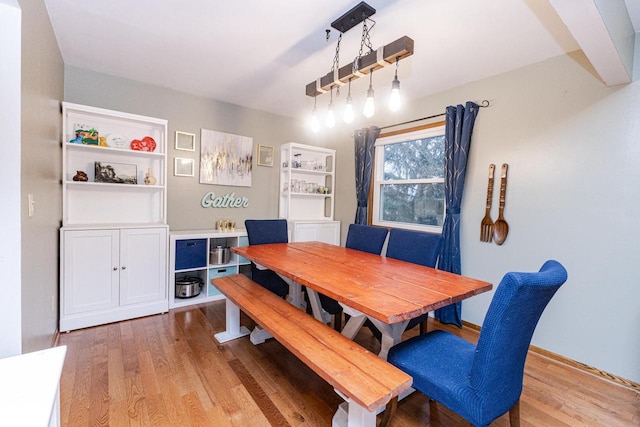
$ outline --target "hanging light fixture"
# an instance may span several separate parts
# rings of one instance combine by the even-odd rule
[[[367,96],[364,107],[363,113],[365,117],[370,118],[375,114],[374,91],[372,85],[372,80],[373,70],[371,70],[370,75],[370,84],[367,92]]]
[[[350,91],[351,83],[351,78],[349,79],[348,88],[348,93],[346,101],[343,119],[346,124],[349,124],[353,122],[354,118],[353,103]]]
[[[331,88],[331,96],[325,123],[328,128],[333,128],[335,124],[335,114],[333,102],[333,88]]]
[[[396,58],[396,64],[394,80],[392,82],[392,86],[390,98],[389,103],[389,107],[392,112],[396,112],[400,109],[401,105],[400,88],[400,84],[397,73],[398,69],[398,58]]]
[[[359,78],[371,73],[375,70],[391,65],[395,62],[396,68],[395,78],[392,83],[392,109],[398,109],[401,103],[399,96],[399,81],[397,77],[398,61],[414,54],[414,42],[409,36],[404,36],[388,44],[375,49],[370,40],[370,33],[376,23],[370,17],[375,14],[376,10],[363,1],[331,23],[331,27],[339,32],[333,64],[330,71],[305,86],[306,95],[315,97],[337,88],[335,95],[339,96],[339,87]],[[344,33],[362,22],[362,34],[359,51],[352,63],[339,67],[339,56],[340,42]],[[375,112],[373,96],[372,75],[370,81],[364,113],[366,117],[372,117]],[[347,124],[353,121],[353,102],[349,90],[344,111],[343,119]],[[331,30],[325,30],[327,41]],[[329,116],[331,115],[333,103],[331,99]],[[327,121],[335,120],[327,116]]]
[[[317,97],[314,96],[314,107],[312,113],[310,124],[311,131],[314,133],[318,132],[320,127],[318,118],[317,113],[316,102],[317,104]]]

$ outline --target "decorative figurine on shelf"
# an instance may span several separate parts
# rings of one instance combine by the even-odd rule
[[[86,173],[83,171],[78,170],[76,174],[72,179],[74,180],[72,181],[77,181],[84,182],[88,181],[88,177]]]
[[[147,185],[155,185],[157,181],[155,177],[153,176],[150,167],[145,175],[144,179],[144,183]]]
[[[75,137],[68,142],[89,145],[99,145],[99,134],[98,130],[93,127],[86,125],[80,125],[76,124],[75,127]]]

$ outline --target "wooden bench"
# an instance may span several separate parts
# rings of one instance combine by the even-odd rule
[[[229,312],[230,302],[244,312],[334,388],[339,395],[345,399],[348,404],[348,426],[376,426],[376,412],[391,401],[394,405],[400,393],[410,388],[413,379],[408,375],[316,319],[285,301],[242,274],[237,274],[211,280],[212,284],[227,297],[227,315]],[[342,417],[339,410],[334,417],[333,425],[343,424],[344,420],[335,419]]]

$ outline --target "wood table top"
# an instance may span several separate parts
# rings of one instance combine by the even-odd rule
[[[343,247],[320,242],[293,242],[287,243],[258,245],[230,248],[233,252],[267,268],[279,274],[347,305],[387,324],[391,324],[407,320],[492,289],[491,283],[419,265]]]

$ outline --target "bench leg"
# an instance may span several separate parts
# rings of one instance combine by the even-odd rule
[[[365,408],[353,402],[343,402],[338,408],[332,420],[332,427],[376,427],[376,412],[370,412]]]
[[[215,339],[220,343],[222,343],[248,335],[251,332],[245,327],[240,325],[240,309],[228,299],[226,301],[226,331],[214,334]]]

